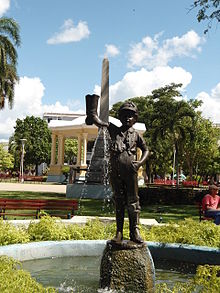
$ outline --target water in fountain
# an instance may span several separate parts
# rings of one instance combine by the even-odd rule
[[[96,256],[78,257],[67,257],[48,259],[35,260],[23,262],[23,268],[31,273],[37,280],[45,286],[52,286],[57,288],[60,293],[67,292],[76,292],[91,293],[96,292],[103,293],[107,293],[114,292],[109,290],[103,289],[98,289],[99,285],[99,273],[101,258]],[[176,270],[160,269],[156,269],[156,283],[166,282],[170,288],[174,283],[179,282],[185,282],[194,276],[193,275],[185,272],[180,273],[180,272]]]

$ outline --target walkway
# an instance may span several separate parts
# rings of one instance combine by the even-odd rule
[[[66,185],[50,184],[40,183],[42,184],[34,183],[9,183],[1,182],[0,185],[0,191],[23,191],[40,192],[44,192],[61,193],[65,194],[66,192]]]

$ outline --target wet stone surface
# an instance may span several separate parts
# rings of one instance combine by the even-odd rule
[[[101,263],[100,274],[100,287],[105,288],[112,289],[117,291],[132,292],[137,292],[141,293],[146,292],[153,293],[155,284],[155,277],[154,267],[151,256],[146,244],[136,244],[130,241],[123,241],[120,243],[115,243],[111,241],[108,241],[102,257]]]

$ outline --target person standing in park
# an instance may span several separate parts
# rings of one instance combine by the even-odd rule
[[[220,222],[220,196],[217,195],[218,193],[219,188],[215,185],[210,185],[209,188],[209,193],[205,195],[202,201],[202,207],[205,217],[212,218],[214,219],[214,223],[219,226]]]
[[[111,123],[103,122],[97,115],[97,108],[99,96],[95,95],[86,95],[86,111],[87,113],[86,124],[91,125],[93,123],[99,127],[107,127],[110,137],[110,168],[109,173],[110,181],[113,191],[113,198],[115,203],[116,215],[116,223],[117,227],[116,236],[111,240],[115,242],[121,242],[123,239],[123,228],[125,212],[125,208],[127,208],[129,220],[130,240],[136,243],[143,243],[138,226],[139,222],[140,208],[138,193],[138,187],[137,170],[143,165],[147,159],[149,152],[144,140],[132,126],[137,122],[138,112],[136,105],[129,101],[122,104],[118,112],[118,117],[122,124],[119,128]],[[139,161],[136,160],[137,154],[137,148],[141,148],[142,155]]]

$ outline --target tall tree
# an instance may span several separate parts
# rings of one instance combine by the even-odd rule
[[[20,46],[21,41],[20,40],[19,30],[19,26],[16,21],[11,18],[2,17],[0,20],[0,109],[3,109],[5,105],[5,99],[8,99],[10,109],[13,105],[14,93],[14,88],[15,84],[18,79],[17,70],[16,71],[17,60],[18,56],[17,55],[16,46]]]
[[[173,151],[176,153],[176,158],[175,162],[177,175],[179,179],[179,163],[178,161],[181,156],[182,146],[187,132],[189,132],[192,124],[192,117],[194,117],[194,110],[192,106],[186,102],[182,100],[179,101],[174,98],[181,97],[179,90],[182,84],[171,84],[153,91],[151,95],[144,97],[136,97],[129,100],[135,102],[139,110],[139,121],[146,124],[146,129],[145,138],[149,147],[151,152],[151,156],[146,169],[163,176],[167,173],[170,173],[172,167]],[[117,111],[121,104],[120,102],[115,104],[110,112],[110,114],[116,115]],[[148,178],[152,177],[149,172]],[[188,123],[184,123],[185,120]]]
[[[175,100],[175,97],[180,97],[181,95],[178,89],[182,84],[172,84],[170,85],[159,89],[152,92],[155,100],[154,107],[153,124],[152,122],[153,132],[153,138],[157,139],[158,135],[159,136],[164,139],[168,139],[172,142],[173,148],[175,155],[175,162],[177,178],[177,188],[179,185],[179,163],[180,153],[182,149],[184,142],[186,138],[186,133],[190,133],[192,125],[192,120],[195,114],[193,109],[190,104],[183,100]]]
[[[26,139],[25,145],[24,166],[31,165],[35,165],[36,169],[36,174],[38,174],[38,166],[43,162],[49,163],[50,158],[51,142],[51,133],[48,127],[47,122],[42,119],[38,117],[31,116],[27,116],[24,120],[18,119],[16,121],[14,136],[14,142],[18,151],[21,151],[21,139]]]

